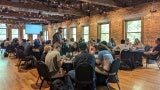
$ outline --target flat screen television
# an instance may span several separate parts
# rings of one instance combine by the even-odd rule
[[[26,24],[25,27],[25,34],[40,34],[40,33],[42,30],[42,25],[40,24]]]

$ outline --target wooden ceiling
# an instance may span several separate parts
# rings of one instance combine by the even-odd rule
[[[133,6],[139,4],[147,2],[157,1],[159,0],[0,0],[0,19],[2,23],[13,24],[22,24],[20,25],[27,23],[42,23],[40,24],[56,23],[61,22],[67,20],[76,19],[81,17],[94,15],[97,14],[101,14],[114,10],[125,7]]]

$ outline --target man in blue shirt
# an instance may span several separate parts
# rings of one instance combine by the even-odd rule
[[[110,50],[107,50],[109,49],[105,47],[107,47],[105,43],[107,42],[103,41],[100,43],[98,50],[99,48],[98,57],[96,60],[96,65],[95,69],[96,75],[97,76],[96,79],[97,84],[100,84],[105,82],[105,78],[106,76],[104,75],[108,75],[108,71],[110,70],[110,66],[114,60],[112,54],[111,55]]]
[[[89,63],[94,69],[95,64],[95,60],[94,56],[88,53],[87,50],[87,44],[85,43],[80,43],[79,46],[80,52],[81,53],[76,56],[75,57],[73,60],[74,64],[73,62],[74,68],[74,69],[80,64],[85,62]],[[74,90],[74,87],[72,83],[72,80],[75,80],[75,70],[72,70],[68,72],[68,82],[69,90]],[[94,86],[94,89],[96,90],[96,86]],[[94,77],[95,79],[95,75],[94,73]],[[85,73],[84,74],[85,76]]]

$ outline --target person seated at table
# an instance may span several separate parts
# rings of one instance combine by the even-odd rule
[[[24,55],[25,59],[30,60],[31,60],[31,63],[26,66],[25,67],[25,68],[29,68],[35,66],[35,63],[37,59],[34,55],[34,50],[33,41],[29,41],[28,43],[29,43],[24,50]]]
[[[121,44],[115,45],[117,46],[113,48],[114,51],[121,50],[119,51],[126,50],[130,50],[130,46],[126,44],[124,39],[122,39],[121,42]]]
[[[101,45],[99,47],[98,58],[96,60],[96,65],[95,69],[96,75],[97,76],[96,81],[98,85],[100,84],[104,84],[105,83],[106,75],[107,75],[109,70],[110,70],[110,66],[114,60],[112,55],[110,51],[106,49],[106,44],[105,46],[102,42]]]
[[[64,37],[61,41],[61,57],[62,55],[66,55],[66,53],[67,53],[69,48],[68,47],[66,43],[66,41]]]
[[[60,53],[60,44],[57,42],[55,42],[53,46],[53,50],[48,52],[45,58],[45,63],[48,67],[49,68],[49,72],[53,73],[52,74],[52,76],[53,78],[55,74],[56,75],[58,73],[61,66],[61,61],[60,63],[61,58]],[[55,58],[53,57],[57,57],[57,63],[55,63],[53,59]]]
[[[96,48],[94,47],[94,43],[91,41],[89,41],[88,44],[88,52],[92,54],[95,54]]]
[[[138,38],[136,38],[134,42],[133,48],[134,47],[136,49],[144,49],[144,46]]]
[[[85,43],[81,43],[79,44],[80,54],[76,55],[74,59],[73,60],[74,69],[80,64],[85,62],[89,63],[94,69],[95,62],[95,59],[93,55],[89,54],[87,51],[87,44]],[[69,90],[74,90],[74,88],[72,80],[75,80],[75,70],[72,70],[68,72],[68,82]],[[95,85],[95,90],[96,90],[96,86]],[[95,78],[95,75],[94,76]]]
[[[44,50],[41,56],[41,57],[40,61],[44,61],[45,63],[45,58],[48,52],[51,51],[52,47],[49,45],[45,45],[44,48]]]
[[[76,42],[75,41],[71,47],[70,45],[70,52],[71,52],[73,56],[77,54],[79,51],[78,43]]]
[[[146,55],[147,61],[149,59],[153,60],[157,60],[155,59],[159,56],[157,55],[160,55],[160,38],[157,38],[155,42],[157,45],[153,48],[154,49],[143,53]]]
[[[126,38],[125,40],[125,44],[131,47],[132,45],[132,44],[129,39],[130,38]]]
[[[110,40],[108,44],[108,46],[111,50],[112,49],[116,46],[116,44],[113,38],[110,38]]]

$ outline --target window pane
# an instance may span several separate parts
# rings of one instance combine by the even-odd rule
[[[7,28],[6,24],[0,23],[0,39],[1,41],[6,40],[6,36],[7,32],[6,28]]]
[[[141,20],[136,20],[134,21],[127,21],[127,32],[141,32]]]
[[[71,28],[71,33],[72,31],[71,35],[72,39],[73,37],[76,42],[76,28],[74,27],[75,28]]]
[[[7,28],[6,24],[0,23],[0,28]]]
[[[35,34],[33,34],[33,40],[37,39],[37,35]]]
[[[15,34],[13,35],[18,35],[18,29],[12,29],[12,35]]]
[[[48,31],[46,29],[44,32],[44,39],[47,40],[48,40]]]
[[[76,41],[76,35],[71,36],[75,39],[73,40]]]
[[[0,35],[5,34],[6,34],[6,29],[0,29]]]
[[[64,27],[63,31],[62,35],[63,33],[63,38],[67,38],[67,31]]]
[[[107,41],[108,43],[109,39],[109,34],[101,34],[101,41]]]
[[[139,38],[137,39],[141,40],[141,33],[127,33],[127,37],[130,41],[130,42],[134,43],[135,38]]]
[[[135,38],[139,38],[137,39],[141,40],[141,20],[136,20],[132,21],[127,21],[126,23],[127,27],[126,25],[127,38],[131,41],[130,42],[134,43]]]
[[[87,42],[89,41],[89,36],[88,35],[84,35],[84,39],[86,43]]]
[[[12,39],[17,38],[18,38],[18,35],[12,35]]]
[[[25,33],[25,28],[23,31],[23,39],[28,39],[28,35],[26,34]]]
[[[12,39],[17,38],[18,38],[18,29],[12,29]]]
[[[0,41],[6,40],[6,35],[0,35]]]
[[[76,28],[72,28],[72,34],[76,34]]]
[[[89,34],[89,26],[84,26],[83,29],[83,34]]]
[[[101,28],[100,26],[101,29],[101,33],[109,33],[109,24],[101,24]]]

